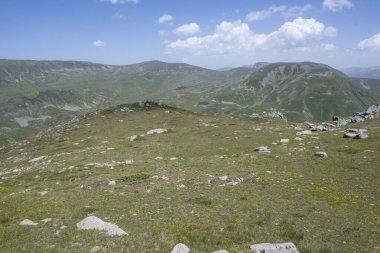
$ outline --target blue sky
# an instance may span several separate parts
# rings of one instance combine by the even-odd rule
[[[286,0],[282,1],[268,0],[193,0],[189,1],[181,0],[1,0],[0,5],[0,59],[71,60],[80,60],[111,64],[128,64],[151,60],[159,60],[171,62],[184,62],[205,67],[213,68],[251,64],[261,61],[314,61],[328,64],[338,68],[353,66],[380,66],[380,0]]]

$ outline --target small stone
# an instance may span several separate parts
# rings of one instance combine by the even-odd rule
[[[368,138],[368,134],[364,133],[360,133],[356,135],[353,139],[367,139]]]
[[[109,180],[109,184],[107,185],[112,186],[116,185],[116,182],[113,180]]]
[[[147,134],[149,135],[156,134],[160,134],[168,131],[166,130],[168,129],[160,128],[156,128],[158,129],[153,129],[148,131]]]
[[[190,251],[190,250],[185,244],[181,243],[180,243],[176,245],[175,246],[171,252],[172,253],[189,253]]]
[[[313,134],[312,131],[308,130],[303,130],[305,131],[297,132],[296,135],[312,135]]]
[[[294,244],[290,242],[286,242],[288,243],[280,243],[276,244],[266,243],[251,245],[249,248],[257,253],[299,253],[299,252]]]
[[[288,139],[281,139],[280,142],[283,143],[289,143],[290,140]]]
[[[343,138],[354,138],[357,134],[354,132],[348,132],[344,134]]]
[[[157,160],[163,160],[163,157],[159,156],[158,156],[153,159]]]
[[[316,152],[314,155],[316,156],[325,158],[328,157],[326,152],[318,151],[320,152]]]
[[[130,165],[134,163],[134,160],[126,160],[125,163],[126,165]]]
[[[172,157],[171,156],[170,161],[174,161],[178,160],[178,157]]]
[[[294,140],[300,141],[304,140],[300,137],[295,137]]]
[[[27,226],[35,226],[39,224],[37,223],[36,223],[28,219],[24,219],[24,220],[20,222],[20,225]]]
[[[216,251],[211,252],[213,253],[230,253],[228,251],[224,250],[218,250]]]
[[[45,223],[45,224],[53,220],[51,218],[47,218],[42,220],[41,221]]]
[[[226,181],[228,178],[228,176],[224,175],[226,176],[220,176],[219,179],[223,181]]]
[[[136,140],[137,136],[138,135],[133,135],[129,137],[128,138],[130,142],[131,140],[131,142]]]
[[[259,147],[258,147],[253,151],[260,153],[270,153],[271,151],[267,148],[269,147],[263,146]]]
[[[41,191],[43,192],[39,192],[39,195],[43,196],[47,194],[49,192],[47,191]]]

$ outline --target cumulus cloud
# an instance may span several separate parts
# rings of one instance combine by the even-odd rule
[[[284,5],[277,6],[279,5],[273,5],[266,9],[258,11],[253,11],[247,14],[246,19],[248,21],[253,21],[262,20],[268,18],[274,14],[279,13],[286,19],[300,16],[304,15],[302,14],[312,8],[312,6],[308,4],[307,5],[301,6],[289,6],[291,7]]]
[[[199,54],[203,53],[220,54],[232,52],[250,52],[270,50],[282,50],[306,48],[310,46],[314,41],[327,36],[334,36],[337,30],[332,27],[327,27],[322,23],[314,19],[305,19],[300,17],[290,22],[285,23],[275,31],[267,34],[261,34],[253,32],[248,25],[239,20],[234,22],[230,22],[224,21],[217,25],[213,33],[202,37],[193,36],[185,39],[171,42],[167,44],[168,51],[176,51],[181,50],[194,52]]]
[[[140,0],[100,0],[103,2],[108,2],[112,4],[122,4],[129,3],[136,4],[140,3]]]
[[[92,43],[94,47],[105,47],[106,45],[107,44],[103,41],[101,40],[97,40]]]
[[[355,6],[349,1],[351,0],[324,0],[322,6],[330,10],[335,12],[340,11],[346,8],[352,8]]]
[[[174,17],[172,15],[168,14],[164,14],[164,15],[158,18],[157,21],[157,22],[161,24],[166,23],[172,22],[174,19]]]
[[[369,38],[363,40],[358,43],[358,48],[362,50],[380,51],[380,33],[378,33]]]
[[[173,32],[178,35],[191,35],[199,32],[200,30],[200,26],[196,23],[192,23],[188,24],[185,24],[176,28]]]

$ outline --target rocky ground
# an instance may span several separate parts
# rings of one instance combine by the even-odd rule
[[[166,107],[122,106],[88,115],[69,124],[54,128],[38,137],[0,149],[0,237],[2,252],[171,252],[179,242],[194,252],[210,252],[221,250],[232,252],[251,252],[253,244],[292,242],[300,252],[380,252],[380,192],[378,187],[380,180],[380,120],[376,118],[337,127],[328,123],[323,125],[297,124],[275,119],[244,119],[204,116]]]

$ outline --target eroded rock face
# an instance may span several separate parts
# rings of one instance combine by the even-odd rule
[[[94,216],[89,216],[76,224],[77,228],[81,230],[95,230],[104,231],[109,236],[113,236],[117,235],[119,236],[123,235],[127,235],[127,233],[116,225],[108,222],[104,222],[104,221]]]
[[[250,249],[256,252],[257,253],[299,253],[299,252],[294,244],[290,242],[286,242],[288,243],[280,243],[276,244],[266,243],[252,245],[251,244]]]

